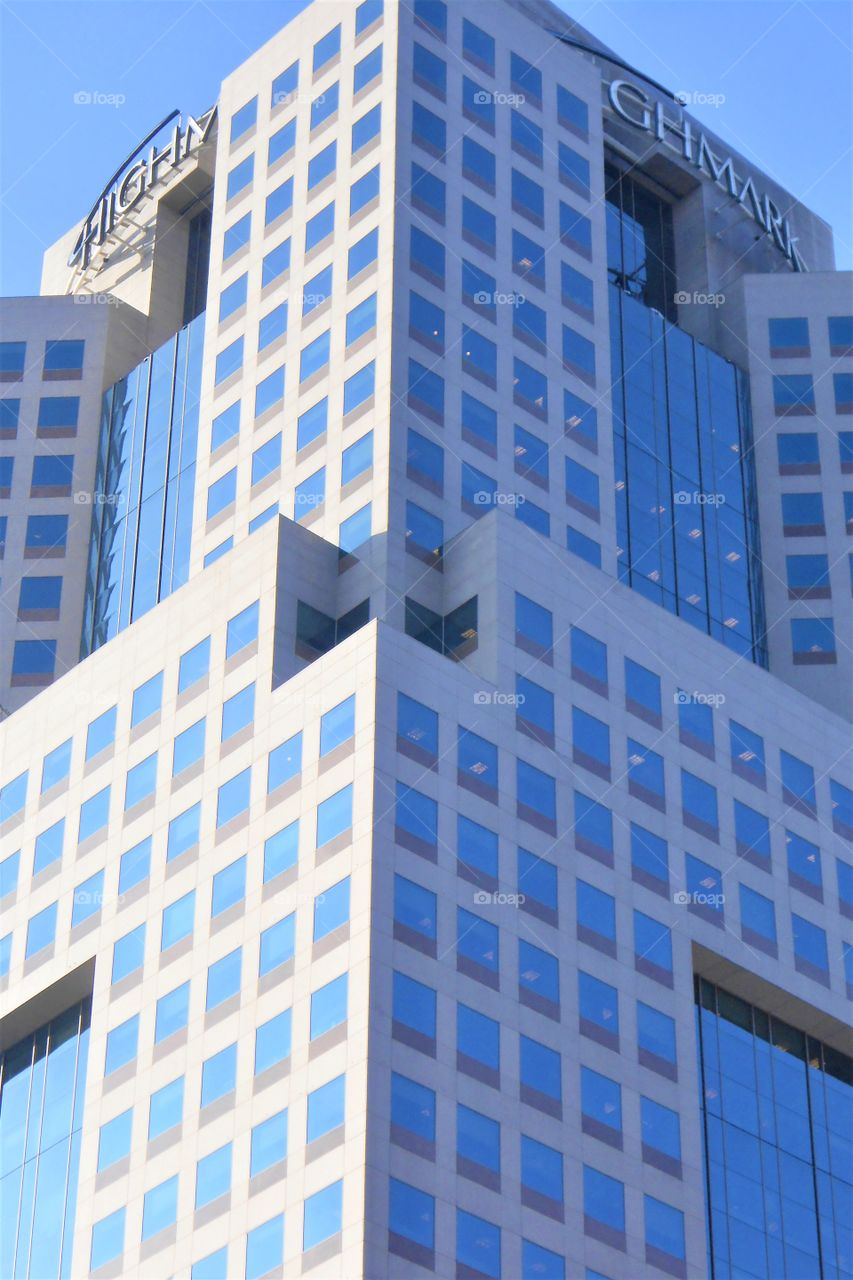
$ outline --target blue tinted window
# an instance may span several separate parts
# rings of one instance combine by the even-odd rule
[[[343,450],[341,457],[341,484],[344,485],[365,471],[372,465],[373,455],[373,435],[372,430]]]
[[[315,186],[336,171],[337,159],[337,142],[332,142],[309,160],[308,168],[307,185],[309,191]]]
[[[288,238],[265,255],[262,262],[261,282],[262,288],[268,285],[288,271],[290,266],[291,250],[291,242]]]
[[[154,1037],[155,1045],[186,1026],[188,1019],[190,984],[187,982],[159,998],[156,1004]]]
[[[235,1042],[205,1060],[202,1067],[201,1106],[204,1107],[233,1091],[236,1083],[237,1046]]]
[[[436,993],[433,989],[405,975],[395,971],[393,977],[393,1019],[431,1039],[435,1039],[436,1027]]]
[[[271,105],[275,107],[288,101],[290,96],[295,90],[298,84],[299,65],[297,60],[289,67],[273,80],[272,86]]]
[[[87,733],[85,759],[88,761],[114,742],[117,708],[113,706],[89,724]]]
[[[304,1200],[303,1235],[303,1250],[308,1250],[341,1230],[342,1199],[342,1182],[338,1181],[308,1197]]]
[[[351,137],[351,150],[354,155],[380,133],[381,123],[381,104],[377,104],[352,124]]]
[[[161,950],[165,950],[184,938],[192,935],[194,921],[195,899],[194,889],[164,908],[162,915],[161,940]]]
[[[72,746],[72,739],[70,738],[45,755],[43,760],[40,791],[43,794],[69,775]],[[12,793],[5,785],[0,792],[0,812],[4,821],[15,810],[10,807]],[[20,779],[16,780],[21,792],[21,807],[26,786],[26,774],[22,774],[24,780],[22,788]]]
[[[155,752],[127,771],[126,779],[124,809],[126,811],[142,801],[153,793],[156,785],[157,753]]]
[[[456,1213],[456,1262],[467,1269],[463,1274],[473,1273],[486,1276],[498,1280],[501,1274],[501,1238],[499,1226],[457,1208]]]
[[[151,1094],[149,1108],[148,1140],[151,1140],[181,1122],[182,1117],[184,1093],[184,1077],[181,1076]]]
[[[292,867],[296,865],[298,857],[298,819],[268,838],[264,845],[264,883]]]
[[[254,155],[250,155],[228,173],[226,188],[226,199],[231,200],[253,182],[254,161]]]
[[[237,948],[209,966],[207,972],[206,1001],[206,1010],[210,1010],[240,991],[242,948]]]
[[[293,958],[295,933],[295,912],[291,914],[262,931],[260,938],[259,965],[259,977],[267,974]]]
[[[355,65],[353,76],[353,94],[356,94],[373,80],[382,73],[382,46],[379,45]]]
[[[376,260],[378,253],[378,229],[374,229],[352,246],[348,253],[348,280],[354,277]]]
[[[340,1075],[307,1095],[307,1126],[306,1139],[309,1143],[338,1127],[343,1126],[345,1111],[345,1075]]]
[[[251,1133],[250,1178],[286,1158],[288,1133],[288,1110],[284,1109],[253,1127]]]
[[[291,1010],[287,1009],[266,1022],[257,1027],[255,1038],[255,1056],[254,1071],[256,1076],[289,1056],[291,1049]]]
[[[211,911],[211,917],[214,918],[243,900],[245,895],[246,875],[246,857],[244,856],[223,869],[214,876],[212,886]]]
[[[104,828],[107,824],[109,815],[110,787],[108,786],[85,801],[80,807],[78,833],[78,844],[82,842]]]
[[[280,1214],[248,1231],[246,1240],[245,1280],[258,1280],[280,1266],[283,1258],[284,1242],[284,1215]]]
[[[348,975],[344,974],[311,993],[310,1028],[310,1039],[313,1040],[346,1020],[347,1014],[347,997]]]
[[[380,166],[376,166],[352,184],[350,191],[350,202],[349,213],[351,217],[379,195]]]
[[[313,941],[318,941],[341,926],[349,920],[350,902],[350,878],[346,877],[315,897],[314,910]]]
[[[314,74],[340,53],[341,35],[341,26],[340,23],[314,44],[313,53],[313,68]]]
[[[457,1135],[456,1148],[458,1157],[499,1173],[500,1169],[500,1126],[498,1121],[457,1103]]]
[[[347,830],[352,826],[352,784],[349,784],[319,804],[317,808],[317,847],[319,848]]]

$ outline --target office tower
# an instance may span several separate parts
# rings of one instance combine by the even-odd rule
[[[849,997],[853,991],[853,794],[850,775],[850,495],[853,328],[850,277],[834,273],[831,230],[658,86],[544,1],[396,5],[313,3],[224,80],[219,97],[148,137],[86,219],[46,253],[41,296],[6,303],[2,353],[5,521],[0,930],[0,1131],[4,1153],[2,1274],[24,1277],[461,1277],[465,1280],[636,1280],[637,1276],[843,1278],[851,1275]]]

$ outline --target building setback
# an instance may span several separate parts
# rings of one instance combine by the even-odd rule
[[[544,0],[316,2],[225,79],[218,99],[152,131],[92,208],[45,256],[41,296],[5,301],[0,359],[0,636],[0,1112],[0,1276],[221,1280],[308,1276],[346,1280],[636,1280],[639,1276],[824,1280],[852,1277],[850,998],[853,994],[853,783],[850,770],[851,652],[853,301],[850,275],[835,272],[830,228],[653,83]]]

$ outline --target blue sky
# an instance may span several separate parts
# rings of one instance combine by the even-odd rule
[[[43,249],[83,217],[109,175],[143,135],[172,108],[200,112],[217,98],[220,80],[305,6],[301,0],[94,0],[8,0],[0,14],[0,293],[7,295],[38,293]],[[696,106],[693,113],[826,219],[835,231],[838,266],[853,267],[853,190],[853,98],[850,73],[853,9],[847,0],[562,0],[563,8],[630,62],[671,89],[725,98],[718,106]],[[96,97],[91,103],[74,100],[83,93]]]

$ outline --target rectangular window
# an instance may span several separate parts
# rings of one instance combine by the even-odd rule
[[[370,399],[374,395],[375,381],[375,362],[371,361],[359,371],[344,381],[343,410],[345,415],[351,412]]]
[[[273,108],[287,104],[290,100],[298,85],[299,65],[297,61],[276,77],[272,82],[271,104]]]
[[[81,804],[79,815],[78,844],[104,829],[107,825],[109,815],[110,787],[107,786]]]
[[[350,905],[350,879],[348,876],[315,897],[314,907],[313,939],[315,943],[343,926],[349,921]]]
[[[380,181],[380,167],[378,165],[353,183],[350,188],[350,200],[349,213],[350,219],[374,200],[378,198]]]
[[[240,992],[242,949],[238,947],[234,950],[209,966],[207,971],[206,998],[205,1010],[209,1011]]]
[[[209,520],[223,512],[236,501],[236,490],[237,472],[236,467],[231,469],[208,487],[207,496],[206,518]]]
[[[155,1014],[154,1043],[158,1044],[169,1036],[186,1027],[188,1019],[190,986],[188,981],[159,998],[156,1003]]]
[[[816,817],[816,800],[814,771],[811,766],[782,749],[780,756],[782,792],[785,803],[812,817]]]
[[[378,229],[374,229],[350,248],[348,254],[348,280],[351,280],[377,260],[378,254]]]
[[[816,412],[812,374],[786,374],[772,376],[774,413],[778,416],[791,416],[812,415]]]
[[[268,227],[289,212],[293,203],[293,179],[289,178],[266,197],[265,204],[265,226]]]
[[[236,653],[242,650],[258,638],[258,624],[259,602],[255,601],[228,621],[226,635],[226,659],[233,657]]]
[[[341,27],[340,23],[314,44],[313,53],[313,71],[315,75],[333,59],[339,55],[341,44]]]
[[[377,296],[375,292],[347,313],[345,331],[345,341],[347,348],[366,334],[370,333],[376,327],[376,312]]]
[[[247,188],[253,182],[254,168],[254,154],[247,157],[228,173],[226,188],[226,200],[230,201]]]
[[[632,795],[659,809],[665,810],[665,786],[663,757],[629,737],[627,744],[629,790]]]
[[[249,809],[250,795],[251,769],[247,768],[220,786],[217,793],[216,827],[221,827],[245,813]]]
[[[250,1161],[249,1172],[250,1178],[283,1161],[287,1155],[288,1123],[288,1110],[285,1108],[269,1118],[253,1126],[251,1133]]]
[[[295,948],[295,913],[291,912],[289,915],[262,931],[260,937],[258,975],[263,977],[293,959]]]
[[[620,1149],[622,1148],[622,1120],[621,1087],[617,1082],[585,1066],[581,1066],[581,1114],[583,1131],[589,1135]]]
[[[309,1144],[328,1133],[343,1126],[345,1117],[345,1075],[339,1076],[309,1093],[307,1099],[307,1119],[306,1140]]]
[[[522,1034],[519,1038],[519,1069],[521,1101],[557,1118],[562,1118],[562,1070],[560,1053]]]
[[[382,46],[378,45],[367,55],[355,65],[353,75],[353,98],[382,74]]]
[[[381,127],[381,104],[378,104],[353,123],[351,133],[351,153],[354,157],[374,139],[379,136]]]
[[[544,155],[543,132],[541,127],[528,119],[520,112],[511,107],[511,128],[510,132],[512,149],[538,167],[542,167]]]
[[[337,145],[334,141],[309,160],[307,178],[307,188],[309,192],[316,186],[336,171],[337,161]]]
[[[513,167],[511,174],[511,189],[512,209],[516,212],[532,221],[538,227],[544,227],[544,190],[541,185]]]
[[[682,805],[682,818],[685,825],[712,840],[719,841],[719,826],[717,792],[715,787],[682,768],[681,773]]]
[[[541,109],[542,105],[542,72],[516,53],[510,52],[510,77],[513,90],[522,94],[526,103]]]
[[[435,1057],[436,1017],[436,994],[435,990],[395,970],[393,977],[392,1015],[393,1019],[393,1037]]]
[[[611,777],[610,745],[608,724],[573,705],[572,710],[572,740],[573,744],[572,757],[575,763],[607,780]]]
[[[773,901],[740,882],[739,892],[741,935],[745,943],[776,957],[777,953],[777,938],[775,918],[775,909]]]
[[[464,240],[492,258],[496,256],[497,224],[495,216],[476,202],[463,195],[462,204],[462,235]]]
[[[499,1186],[500,1168],[500,1123],[495,1120],[461,1104],[457,1104],[456,1115],[456,1157],[457,1173],[497,1190]]]
[[[45,342],[43,372],[44,380],[81,379],[84,360],[85,340],[49,340]]]
[[[202,1108],[233,1092],[236,1085],[237,1046],[235,1042],[203,1061],[200,1103]]]
[[[302,733],[296,733],[270,751],[266,772],[266,795],[274,791],[300,774],[302,767]]]
[[[311,103],[310,118],[310,129],[312,133],[322,124],[337,114],[339,106],[339,84],[337,81],[326,90],[315,97]]]
[[[823,929],[795,913],[791,913],[795,966],[797,971],[828,987],[830,983],[826,933]]]
[[[485,1276],[492,1280],[499,1280],[501,1273],[501,1232],[499,1226],[474,1215],[456,1208],[456,1252],[457,1274]]]
[[[347,1016],[347,996],[348,974],[343,974],[312,993],[310,1008],[310,1037],[312,1041],[346,1020]]]
[[[519,758],[517,762],[516,776],[517,794],[517,814],[525,820],[542,829],[556,834],[556,786],[554,778]]]
[[[256,1076],[283,1061],[291,1055],[291,1033],[292,1021],[291,1010],[287,1009],[257,1027],[255,1035],[255,1048],[254,1071]]]
[[[609,866],[613,866],[614,860],[613,829],[612,813],[610,809],[575,790],[574,797],[574,832],[575,846],[581,852]]]
[[[181,656],[179,663],[178,684],[179,695],[194,685],[208,674],[209,667],[210,637],[206,637]]]
[[[394,882],[394,938],[435,957],[436,951],[435,945],[437,933],[437,899],[435,894],[412,881],[395,873]]]
[[[196,804],[170,821],[168,829],[167,846],[167,863],[198,844],[200,823],[200,804]]]
[[[149,836],[123,854],[120,860],[119,879],[119,893],[124,894],[137,885],[145,881],[149,875],[151,846],[151,837]]]
[[[616,923],[615,898],[581,879],[576,880],[576,890],[577,935],[580,941],[584,942],[615,957],[616,953]]]
[[[251,481],[253,487],[280,469],[282,439],[280,431],[252,453]],[[278,396],[279,401],[284,397]]]
[[[153,794],[156,786],[157,756],[156,751],[127,771],[126,778],[124,808],[125,812]]]
[[[444,161],[446,149],[446,124],[443,120],[418,102],[414,101],[412,105],[412,136],[413,142],[420,146],[440,161]]]
[[[160,950],[164,951],[186,938],[192,936],[194,924],[195,900],[194,889],[163,909],[161,920],[161,933]]]
[[[608,1048],[619,1052],[619,1024],[618,995],[616,989],[590,974],[579,970],[578,976],[579,1010],[579,1027],[581,1035],[587,1036]]]
[[[317,849],[321,848],[332,840],[349,831],[352,825],[352,807],[353,785],[349,784],[318,804],[317,809]]]
[[[291,242],[289,237],[265,255],[262,261],[261,280],[262,289],[289,272],[291,255]]]
[[[211,908],[211,918],[215,918],[244,900],[246,883],[246,857],[243,856],[214,875],[212,885]]]

